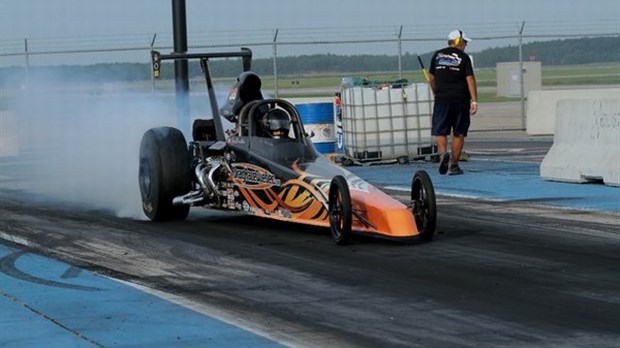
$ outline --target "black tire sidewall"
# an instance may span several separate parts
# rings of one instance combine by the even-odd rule
[[[436,218],[437,214],[436,205],[436,200],[434,188],[430,177],[427,172],[420,170],[414,174],[412,181],[411,194],[411,201],[415,200],[417,193],[416,186],[420,184],[426,193],[428,214],[427,219],[427,225],[420,232],[421,239],[429,241],[434,238],[436,227]],[[412,210],[415,218],[417,212]],[[419,230],[421,226],[417,226]],[[417,223],[417,217],[416,219],[416,225]]]
[[[329,198],[330,226],[334,241],[339,245],[344,245],[350,243],[352,236],[352,211],[350,193],[346,179],[343,176],[339,175],[332,179],[330,186]],[[338,192],[342,195],[342,205],[343,210],[341,214],[344,221],[344,229],[334,223],[332,216],[332,210],[336,203]]]
[[[183,134],[177,129],[170,127],[152,128],[144,134],[140,147],[140,157],[139,179],[143,210],[146,216],[153,221],[180,220],[185,218],[189,211],[189,206],[175,206],[171,203],[174,197],[185,194],[191,190],[190,157]]]

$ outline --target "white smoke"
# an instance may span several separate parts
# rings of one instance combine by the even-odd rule
[[[141,219],[146,218],[142,212],[138,181],[138,166],[139,146],[143,133],[150,128],[164,126],[178,127],[174,94],[154,95],[148,92],[129,92],[127,86],[117,85],[94,86],[89,85],[68,87],[64,84],[47,82],[55,88],[36,89],[36,84],[25,91],[15,104],[15,113],[19,130],[19,160],[30,165],[22,167],[23,172],[13,172],[21,181],[20,187],[29,192],[49,198],[53,202],[67,202],[85,207],[109,211],[117,216]]]

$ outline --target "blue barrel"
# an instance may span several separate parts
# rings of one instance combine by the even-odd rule
[[[334,106],[332,102],[325,102],[321,103],[312,103],[296,104],[296,107],[301,117],[306,133],[310,134],[314,132],[314,136],[311,139],[316,149],[321,153],[326,154],[335,152],[336,136],[335,129]]]

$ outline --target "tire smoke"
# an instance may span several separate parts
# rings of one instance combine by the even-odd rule
[[[19,152],[15,162],[22,164],[7,167],[7,174],[18,177],[20,181],[12,181],[2,184],[4,189],[19,189],[58,204],[67,203],[88,209],[99,209],[110,212],[119,217],[145,219],[142,209],[138,181],[138,158],[140,141],[144,132],[152,127],[167,126],[178,127],[174,94],[154,95],[150,93],[127,92],[120,85],[103,91],[86,91],[79,89],[65,89],[55,88],[53,92],[32,90],[24,92],[15,103],[14,113],[17,119]]]

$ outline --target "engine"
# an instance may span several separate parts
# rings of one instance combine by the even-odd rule
[[[221,200],[217,183],[227,179],[233,173],[229,163],[234,160],[234,154],[231,152],[222,151],[225,147],[222,141],[214,144],[207,148],[200,142],[192,142],[190,145],[192,152],[193,161],[192,165],[194,176],[193,181],[193,188],[189,193],[173,198],[173,205],[184,205],[199,206],[210,205],[221,206]]]

